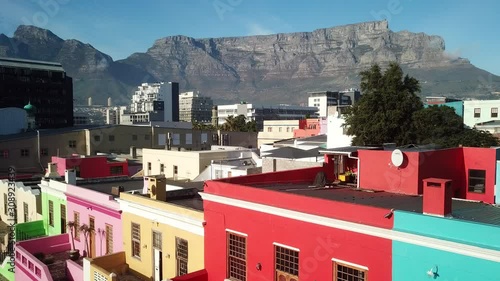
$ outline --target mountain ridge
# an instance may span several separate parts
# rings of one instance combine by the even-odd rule
[[[91,45],[74,39],[64,40],[48,30],[32,26],[19,26],[12,38],[0,33],[0,56],[55,61],[61,62],[68,74],[74,78],[75,96],[80,103],[85,103],[85,99],[90,96],[98,103],[104,104],[108,96],[112,97],[115,104],[128,104],[134,88],[142,82],[177,81],[181,86],[181,91],[198,90],[211,97],[217,102],[235,102],[243,100],[256,103],[306,103],[306,92],[318,90],[341,90],[345,88],[357,88],[359,84],[359,73],[374,63],[385,65],[393,61],[398,62],[407,73],[420,80],[422,84],[422,95],[440,95],[456,97],[494,98],[492,92],[497,92],[500,87],[500,77],[473,66],[468,59],[456,57],[446,53],[445,42],[441,36],[405,31],[391,32],[387,21],[373,21],[318,29],[308,32],[283,33],[237,37],[197,38],[181,35],[166,36],[158,39],[144,52],[136,52],[124,59],[114,61],[112,57],[98,50]]]

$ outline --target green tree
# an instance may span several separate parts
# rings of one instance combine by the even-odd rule
[[[413,114],[423,108],[423,104],[417,94],[420,90],[419,82],[414,78],[408,76],[404,76],[402,69],[397,63],[390,63],[387,69],[382,73],[381,68],[375,64],[369,70],[361,72],[361,90],[363,95],[359,102],[347,111],[345,119],[345,124],[348,134],[353,136],[353,145],[357,145],[380,144],[390,142],[394,142],[399,145],[415,143],[416,139],[412,120]]]
[[[447,147],[451,145],[452,147],[454,142],[450,142],[450,138],[461,134],[464,130],[462,118],[456,114],[454,109],[450,107],[433,105],[415,112],[413,116],[413,125],[417,139],[417,144],[436,144]]]
[[[454,136],[451,136],[445,146],[448,147],[466,146],[467,147],[490,147],[499,145],[499,140],[494,136],[490,133],[486,131],[482,131],[475,129],[468,128],[464,128],[462,132]]]
[[[221,129],[225,131],[229,131],[250,132],[256,132],[257,130],[255,121],[251,121],[247,122],[245,116],[243,115],[239,115],[235,117],[231,115],[226,118],[226,119],[224,124],[222,124]]]

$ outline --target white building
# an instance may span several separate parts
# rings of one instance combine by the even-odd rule
[[[465,125],[472,128],[477,124],[486,122],[491,121],[495,121],[500,120],[499,110],[500,106],[500,100],[468,100],[463,102],[464,109],[463,116],[463,120]]]
[[[329,107],[328,113],[327,124],[327,132],[328,130],[327,139],[327,148],[335,148],[340,147],[351,146],[353,136],[346,135],[346,129],[344,126],[345,120],[343,117],[342,112],[337,106]]]
[[[300,121],[298,120],[265,120],[263,123],[263,130],[258,133],[258,147],[260,147],[264,144],[271,144],[277,141],[286,139],[290,139],[294,137],[294,130],[299,129],[299,125]]]
[[[224,124],[228,116],[235,116],[244,115],[247,122],[252,121],[256,121],[258,131],[263,130],[263,120],[295,120],[302,119],[308,116],[311,118],[316,118],[318,109],[315,107],[311,107],[288,105],[279,105],[257,106],[252,104],[240,103],[241,104],[223,105],[217,106],[217,111],[218,125]]]
[[[339,92],[326,91],[314,92],[309,92],[308,106],[318,108],[318,113],[319,117],[327,117],[328,113],[328,106],[346,105],[345,106],[354,104],[360,97],[360,92],[356,89],[347,89],[347,90]]]
[[[138,120],[147,122],[154,121],[174,122],[179,121],[179,84],[175,82],[159,83],[142,83],[135,92],[132,98],[132,102],[130,108],[130,114],[147,115],[147,117],[135,118]],[[132,121],[136,120],[131,116]]]
[[[110,107],[106,109],[106,124],[111,125],[115,125],[122,124],[122,120],[121,119],[123,115],[124,117],[126,110],[126,106],[121,106],[119,107]]]
[[[206,96],[201,96],[198,91],[197,93],[190,91],[192,92],[184,92],[179,95],[179,121],[205,123],[203,124],[211,123],[212,119],[212,112],[213,102],[211,98]]]

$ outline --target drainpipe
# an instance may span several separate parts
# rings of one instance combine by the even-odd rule
[[[348,158],[357,160],[357,189],[361,188],[360,187],[360,162],[359,157],[354,157],[353,158],[352,153],[351,151],[348,155]]]
[[[41,158],[40,143],[40,133],[38,129],[37,132],[37,146],[38,158],[38,162],[40,166],[42,171],[44,171],[44,168],[41,162]]]

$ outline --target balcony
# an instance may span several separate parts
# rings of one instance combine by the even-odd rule
[[[81,258],[75,261],[70,260],[68,252],[70,251],[71,247],[68,234],[58,235],[35,239],[28,240],[17,243],[15,249],[15,259],[16,263],[15,280],[54,281],[70,281],[83,280],[83,261]]]
[[[114,281],[136,281],[149,280],[134,274],[134,273],[129,270],[129,266],[126,262],[125,252],[124,251],[112,254],[91,259],[87,259],[89,263],[90,272],[89,272],[91,280]]]

